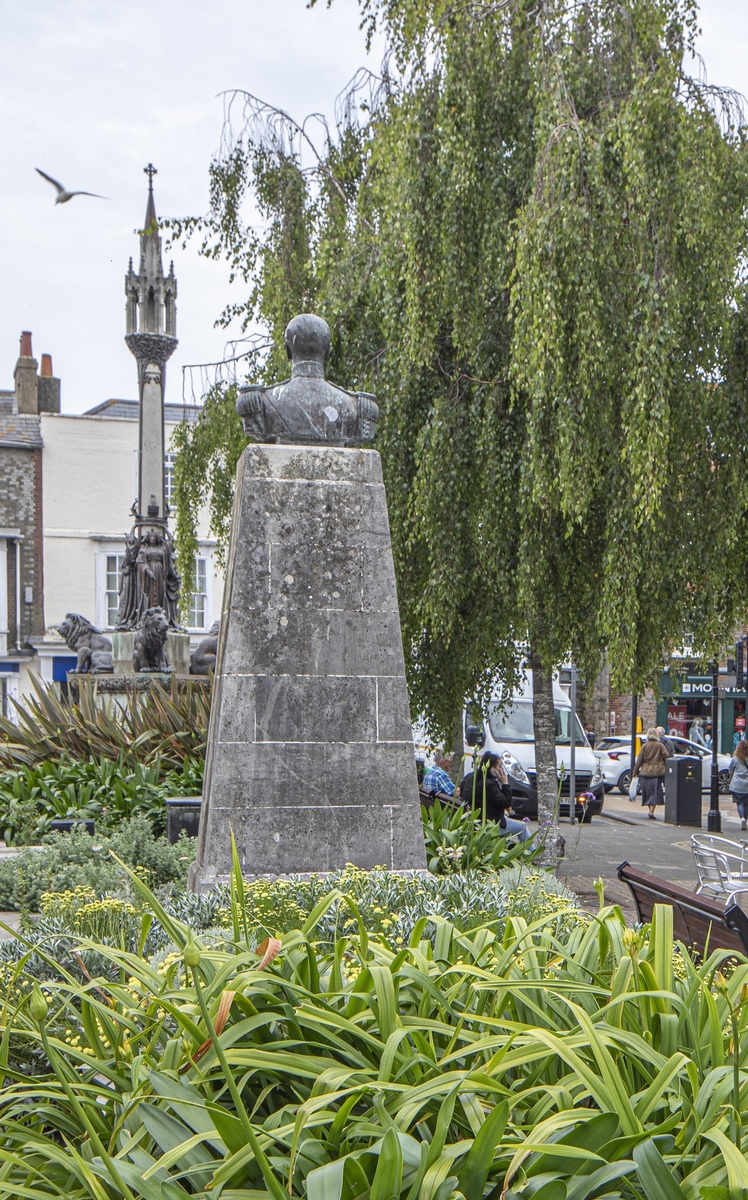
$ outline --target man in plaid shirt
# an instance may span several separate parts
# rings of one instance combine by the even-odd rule
[[[428,793],[441,793],[452,797],[455,792],[455,785],[448,773],[451,768],[453,760],[453,754],[443,755],[438,751],[435,755],[435,764],[425,771],[423,782],[423,790]]]

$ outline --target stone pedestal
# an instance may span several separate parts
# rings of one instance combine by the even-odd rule
[[[136,633],[132,631],[113,632],[112,637],[113,671],[115,675],[133,675],[133,656]],[[166,649],[167,658],[172,669],[177,675],[189,675],[190,661],[190,634],[170,631],[167,636]]]
[[[89,690],[98,705],[106,707],[116,702],[120,709],[126,709],[133,694],[143,695],[149,692],[155,687],[160,687],[170,691],[176,682],[178,694],[184,694],[192,690],[211,692],[212,681],[207,677],[176,676],[172,673],[132,673],[128,676],[113,674],[80,674],[76,672],[67,672],[67,684],[74,703],[79,703],[82,689]]]
[[[215,678],[198,855],[191,873],[190,886],[201,890],[230,874],[230,833],[234,833],[243,870],[248,876],[330,871],[351,862],[363,868],[424,869],[425,856],[387,511],[379,454],[371,450],[251,444],[239,461],[230,550]]]

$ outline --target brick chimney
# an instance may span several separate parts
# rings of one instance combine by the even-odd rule
[[[42,354],[40,375],[38,379],[38,412],[43,413],[61,413],[61,380],[53,375],[52,358],[50,354]]]
[[[38,387],[37,362],[33,357],[31,332],[25,331],[21,333],[20,346],[20,352],[14,373],[16,406],[19,413],[38,415]]]

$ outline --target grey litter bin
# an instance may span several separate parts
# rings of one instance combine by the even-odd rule
[[[167,813],[167,839],[173,844],[177,842],[180,832],[184,831],[191,837],[198,837],[201,805],[201,797],[177,797],[166,799]]]
[[[697,757],[677,755],[666,762],[665,785],[665,822],[702,828],[702,768],[701,759]]]

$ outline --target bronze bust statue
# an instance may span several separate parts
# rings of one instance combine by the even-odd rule
[[[261,443],[308,444],[324,444],[334,446],[357,446],[372,439],[379,412],[374,396],[361,392],[352,393],[325,380],[324,367],[330,351],[331,340],[329,327],[323,319],[310,314],[302,314],[292,319],[285,332],[285,347],[292,364],[291,379],[273,386],[248,386],[240,388],[236,409],[243,419],[245,432]]]

